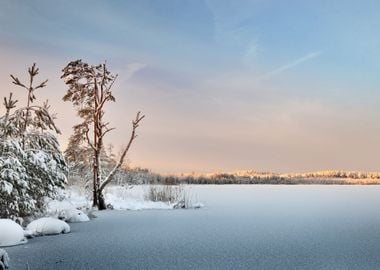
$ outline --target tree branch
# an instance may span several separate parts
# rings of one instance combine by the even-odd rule
[[[86,136],[87,142],[92,149],[95,150],[96,150],[89,137],[89,128],[86,129],[86,134],[85,132]]]
[[[9,76],[13,79],[12,83],[16,85],[20,86],[28,90],[29,90],[29,88],[25,86],[25,85],[20,82],[18,78],[12,75]]]
[[[136,115],[136,119],[132,121],[132,130],[131,135],[129,141],[120,158],[118,162],[106,178],[101,184],[99,189],[101,193],[102,192],[106,185],[110,182],[111,182],[118,169],[120,168],[124,160],[126,155],[130,148],[132,144],[132,143],[137,136],[136,134],[136,130],[139,126],[140,121],[146,116],[141,114],[140,110]]]
[[[118,76],[118,75],[117,73],[111,82],[109,86],[106,90],[107,92],[110,91],[110,90],[112,87]]]
[[[109,132],[113,130],[115,130],[115,128],[110,128],[106,130],[103,132],[104,133],[100,135],[100,138],[102,138]]]
[[[39,85],[34,88],[35,91],[36,89],[45,87],[48,81],[49,80],[44,80],[46,81],[41,82]]]

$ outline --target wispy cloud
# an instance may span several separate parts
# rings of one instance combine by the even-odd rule
[[[281,66],[263,75],[260,79],[268,79],[285,71],[293,68],[297,66],[315,58],[321,55],[322,52],[320,51],[315,51],[317,52],[312,52],[284,65]]]
[[[124,72],[123,76],[125,77],[125,80],[127,80],[131,78],[134,74],[147,67],[148,66],[144,63],[134,62],[135,63],[131,63],[126,66]]]
[[[253,63],[256,59],[258,55],[259,50],[260,50],[258,46],[257,41],[252,41],[248,47],[247,47],[246,51],[243,56],[242,60],[244,64],[249,65]]]

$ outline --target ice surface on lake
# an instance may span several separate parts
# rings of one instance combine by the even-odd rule
[[[7,249],[15,269],[25,269],[25,260],[29,260],[31,269],[109,269],[111,264],[113,269],[253,269],[267,270],[278,269],[354,269],[367,270],[380,269],[380,194],[380,186],[327,186],[309,185],[305,186],[253,185],[230,185],[210,186],[188,186],[199,201],[205,204],[204,208],[193,210],[163,211],[97,211],[98,218],[91,222],[71,224],[74,233],[61,237],[37,238],[31,241],[28,249],[18,246]]]

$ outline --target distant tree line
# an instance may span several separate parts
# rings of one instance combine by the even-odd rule
[[[132,185],[141,184],[160,184],[167,185],[190,184],[213,184],[217,185],[224,184],[267,184],[278,185],[315,184],[358,185],[363,184],[368,185],[372,184],[375,185],[380,184],[380,173],[376,172],[367,173],[363,172],[328,171],[306,173],[280,174],[265,172],[247,171],[243,172],[229,173],[196,174],[164,175],[151,172],[150,170],[138,167],[134,168],[124,166],[119,170],[117,178],[111,183],[119,185],[128,184]]]

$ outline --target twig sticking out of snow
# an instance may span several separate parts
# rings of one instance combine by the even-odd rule
[[[10,260],[8,255],[6,251],[4,249],[0,249],[0,270],[4,270],[9,267],[9,260]]]

